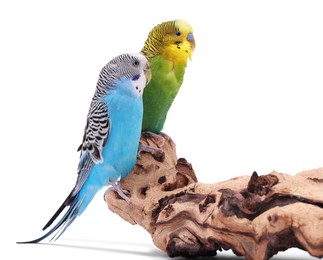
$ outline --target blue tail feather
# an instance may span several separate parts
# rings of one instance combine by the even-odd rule
[[[41,242],[43,240],[48,237],[56,231],[57,231],[55,235],[52,237],[50,241],[54,240],[54,241],[58,239],[65,231],[70,224],[74,221],[79,214],[79,210],[82,204],[83,200],[79,200],[77,195],[73,198],[69,198],[71,197],[69,195],[67,198],[61,206],[56,212],[46,225],[44,226],[43,230],[50,226],[67,205],[65,203],[69,200],[73,199],[73,200],[69,208],[59,222],[44,235],[36,239],[28,241],[21,242],[17,242],[18,244],[37,243]]]

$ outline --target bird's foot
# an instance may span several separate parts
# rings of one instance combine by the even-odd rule
[[[156,161],[163,162],[165,158],[165,154],[163,150],[159,148],[155,147],[152,147],[148,145],[142,144],[140,142],[138,152],[138,156],[140,157],[141,152],[145,152],[149,153],[153,156]]]
[[[144,144],[140,143],[139,146],[138,153],[138,157],[140,157],[141,152],[145,152],[149,153],[153,156],[156,161],[163,162],[165,159],[165,155],[164,151],[159,147],[163,147],[165,143],[165,139],[174,148],[175,144],[170,136],[162,132],[159,134],[154,133],[150,131],[145,131],[143,132],[142,133],[142,137],[152,140],[156,145],[157,147],[150,146],[149,144]]]
[[[116,182],[116,183],[112,181],[109,181],[109,184],[113,187],[110,187],[107,191],[111,189],[112,189],[117,192],[119,196],[123,199],[131,206],[132,206],[132,204],[130,198],[128,196],[131,194],[126,190],[122,190],[122,189],[119,184],[119,182]]]
[[[151,139],[158,147],[162,147],[163,146],[165,141],[164,136],[154,133],[150,131],[141,132],[143,137]]]
[[[161,132],[160,133],[160,134],[164,139],[168,141],[171,146],[174,147],[175,145],[175,143],[170,136],[165,133]]]

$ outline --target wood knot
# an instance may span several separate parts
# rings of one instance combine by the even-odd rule
[[[278,183],[279,181],[277,176],[271,174],[260,176],[259,177],[256,171],[254,171],[250,179],[248,184],[247,189],[250,193],[253,193],[261,196],[265,195],[269,192],[271,191],[271,187],[272,187]]]

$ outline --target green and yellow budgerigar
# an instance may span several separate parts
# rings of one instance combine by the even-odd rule
[[[188,59],[191,59],[195,46],[195,41],[192,28],[189,23],[183,20],[175,20],[161,23],[153,28],[150,32],[141,53],[146,56],[150,63],[152,76],[150,83],[146,87],[143,96],[144,112],[143,116],[142,131],[159,134],[163,128],[166,118],[168,112],[183,82],[186,67]]]

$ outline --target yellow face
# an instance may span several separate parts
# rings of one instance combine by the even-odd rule
[[[163,46],[165,46],[163,51],[163,55],[168,59],[176,63],[184,64],[186,65],[188,57],[190,60],[193,52],[195,48],[195,41],[192,28],[186,21],[182,20],[176,20],[175,25],[163,38]]]

